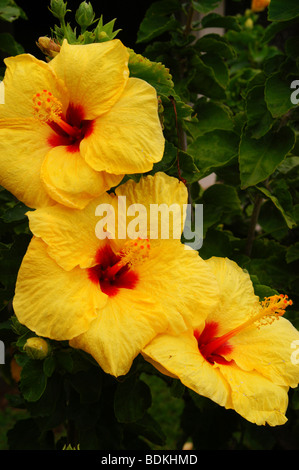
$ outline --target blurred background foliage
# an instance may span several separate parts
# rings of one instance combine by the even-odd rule
[[[203,204],[203,244],[198,253],[204,258],[215,256],[229,257],[249,272],[257,294],[262,298],[275,292],[288,294],[295,306],[285,315],[299,328],[298,304],[299,252],[298,229],[299,212],[298,183],[299,158],[298,125],[298,104],[291,102],[291,83],[299,77],[298,37],[299,11],[296,0],[272,0],[268,8],[258,13],[252,12],[250,1],[227,0],[220,14],[216,8],[224,3],[216,0],[165,0],[144,2],[137,8],[128,1],[115,4],[103,1],[92,5],[86,2],[68,2],[67,7],[63,1],[39,2],[0,0],[0,58],[28,51],[43,60],[51,60],[50,52],[35,45],[40,36],[52,37],[59,44],[65,36],[70,42],[83,44],[119,38],[130,48],[130,73],[151,83],[157,90],[166,144],[163,160],[154,166],[153,173],[160,170],[186,181],[191,204]],[[25,213],[28,209],[2,187],[0,193],[0,337],[6,346],[6,364],[0,368],[0,449],[59,449],[69,444],[85,449],[181,449],[186,441],[192,442],[195,450],[293,450],[299,448],[299,389],[289,391],[288,423],[277,428],[254,426],[231,410],[226,410],[186,389],[177,381],[161,375],[140,357],[136,358],[129,375],[118,380],[104,374],[89,356],[62,343],[50,342],[51,352],[42,359],[30,356],[23,349],[26,339],[35,335],[16,320],[11,304],[18,269],[31,237]],[[5,65],[0,63],[0,78],[4,76]],[[141,175],[126,175],[137,180]]]

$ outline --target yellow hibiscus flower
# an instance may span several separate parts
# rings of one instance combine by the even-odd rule
[[[287,419],[285,415],[288,403],[288,388],[298,386],[299,376],[299,366],[296,361],[292,361],[292,343],[299,340],[299,333],[287,319],[281,317],[286,307],[292,303],[284,296],[273,296],[260,303],[258,298],[254,293],[250,277],[233,261],[223,258],[212,257],[206,264],[211,268],[219,284],[220,293],[218,306],[203,319],[200,311],[193,320],[193,326],[180,335],[160,334],[143,350],[143,356],[163,373],[179,379],[189,388],[201,395],[209,398],[218,404],[228,409],[233,409],[248,421],[261,425],[268,424],[272,426],[284,424]]]
[[[132,215],[126,222],[118,203],[122,198],[126,198],[127,213],[133,206],[141,210],[142,206],[149,214],[151,205],[176,204],[180,207],[187,202],[186,186],[177,180],[162,173],[142,178],[138,184],[131,180],[117,188],[115,196],[106,194],[94,200],[81,210],[58,205],[38,209],[28,213],[30,228],[34,235],[19,270],[13,306],[19,321],[40,336],[56,340],[69,340],[71,346],[84,350],[93,356],[105,372],[117,376],[126,374],[135,358],[146,344],[157,334],[167,330],[177,333],[187,328],[196,309],[205,317],[215,305],[217,300],[218,286],[210,268],[198,255],[196,251],[187,248],[172,234],[169,239],[154,238],[147,240],[146,233],[152,233],[149,226],[143,238],[109,238],[112,231],[107,231],[107,238],[98,239],[95,228],[98,220],[95,215],[99,207],[110,208],[116,214],[117,226],[126,224],[127,229],[134,220]]]
[[[146,82],[129,76],[128,61],[129,53],[122,43],[117,39],[103,43],[83,45],[71,45],[64,41],[59,53],[48,63],[37,59],[28,53],[5,59],[6,69],[4,80],[5,94],[5,104],[0,106],[0,184],[31,208],[37,208],[57,202],[73,208],[82,208],[93,199],[120,182],[124,174],[140,173],[150,171],[154,163],[162,158],[164,150],[164,139],[158,115],[158,103],[155,89]]]
[[[264,10],[269,6],[270,2],[270,0],[252,0],[251,6],[251,10],[254,12],[260,12]]]

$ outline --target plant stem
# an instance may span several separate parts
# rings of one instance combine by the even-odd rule
[[[263,200],[262,196],[258,195],[257,195],[255,199],[253,211],[251,217],[248,234],[247,236],[247,240],[245,248],[245,254],[250,257],[252,250],[252,248],[255,237],[256,226],[258,221],[260,211]]]
[[[184,31],[184,35],[185,37],[189,35],[191,31],[192,27],[192,22],[194,13],[194,9],[192,6],[192,4],[190,4],[187,16],[185,29]]]

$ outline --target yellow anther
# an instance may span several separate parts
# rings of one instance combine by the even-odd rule
[[[110,267],[107,271],[110,277],[115,276],[121,269],[125,267],[129,269],[133,267],[137,264],[144,261],[149,256],[149,252],[151,247],[150,243],[148,239],[144,239],[138,238],[138,239],[127,241],[121,251],[116,254],[121,258],[116,264]]]
[[[45,89],[33,96],[33,108],[35,117],[44,122],[56,121],[59,117],[62,111],[62,106],[58,99],[48,90]]]
[[[43,122],[48,123],[54,122],[69,136],[75,139],[80,138],[81,134],[81,130],[67,123],[64,119],[62,115],[62,105],[60,101],[48,90],[45,89],[33,96],[33,109],[35,117],[39,120]]]
[[[283,294],[279,295],[274,295],[269,297],[265,297],[265,298],[260,304],[262,309],[260,314],[260,318],[258,319],[259,325],[271,324],[274,320],[279,318],[284,315],[287,306],[292,305],[292,300],[288,300],[288,296]]]
[[[134,265],[139,262],[141,262],[147,258],[148,258],[150,249],[151,247],[149,239],[145,239],[137,238],[138,239],[131,240],[126,242],[124,247],[119,254],[120,254],[121,258],[121,264],[130,267]]]

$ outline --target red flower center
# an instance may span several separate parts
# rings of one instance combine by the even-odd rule
[[[217,363],[226,365],[231,363],[232,361],[226,360],[223,356],[229,353],[233,350],[233,347],[226,342],[219,344],[217,343],[217,339],[218,323],[214,322],[206,322],[205,327],[201,333],[197,330],[194,331],[194,335],[197,340],[198,344],[199,350],[203,357],[211,364]]]
[[[74,152],[78,151],[81,140],[92,132],[93,126],[93,121],[84,119],[84,110],[82,106],[78,105],[76,106],[70,103],[64,116],[62,112],[62,105],[50,91],[46,90],[42,90],[33,97],[33,107],[35,116],[41,121],[46,123],[52,128],[55,133],[49,137],[49,144],[53,147],[61,145],[67,147],[68,152]]]
[[[114,253],[108,243],[106,246],[98,250],[96,257],[96,264],[93,268],[88,268],[88,276],[90,280],[96,284],[99,284],[101,290],[110,297],[114,296],[118,293],[120,288],[133,289],[136,285],[138,281],[138,274],[127,264],[122,263],[122,256]]]

